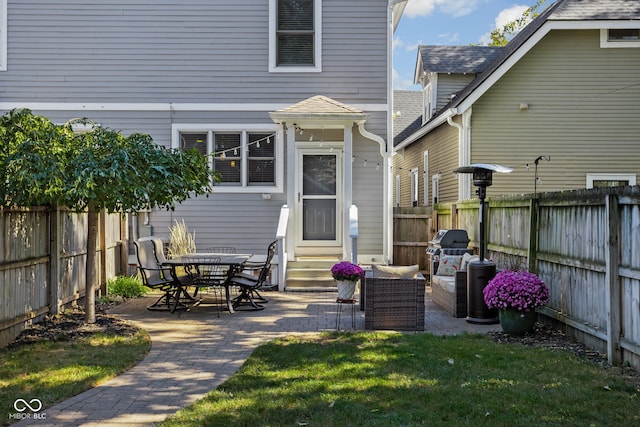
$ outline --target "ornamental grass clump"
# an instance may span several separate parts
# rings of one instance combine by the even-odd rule
[[[504,309],[514,309],[520,311],[528,312],[545,305],[549,302],[549,290],[545,283],[535,274],[525,271],[504,270],[496,274],[493,279],[489,281],[483,292],[485,302],[489,308]]]
[[[364,270],[359,266],[355,264],[346,261],[342,261],[333,265],[330,271],[334,279],[340,281],[357,281],[362,278],[364,274]]]

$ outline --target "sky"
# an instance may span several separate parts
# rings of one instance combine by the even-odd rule
[[[417,55],[418,45],[487,45],[490,41],[489,35],[492,30],[520,17],[525,9],[533,5],[536,0],[409,0],[403,15],[394,35],[394,89],[421,89],[413,83]]]

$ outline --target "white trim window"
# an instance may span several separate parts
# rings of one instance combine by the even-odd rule
[[[395,178],[395,203],[396,207],[400,207],[401,201],[401,179],[400,175],[396,175]]]
[[[423,193],[424,191],[423,198],[423,205],[428,207],[429,203],[429,172],[428,151],[424,151],[423,154]]]
[[[248,192],[252,193],[275,192],[282,192],[283,168],[279,159],[283,158],[283,144],[279,132],[272,126],[246,126],[240,129],[232,126],[219,126],[203,127],[203,125],[174,125],[172,143],[172,148],[189,149],[195,149],[205,155],[209,156],[209,164],[212,169],[220,173],[221,181],[215,184],[214,192]]]
[[[439,190],[441,175],[440,173],[437,173],[432,176],[432,204],[434,205],[438,203],[439,195]]]
[[[321,72],[322,44],[322,0],[269,0],[269,72]]]
[[[410,171],[411,205],[413,207],[418,207],[418,191],[419,193],[418,184],[419,183],[418,176],[418,168],[412,168]]]
[[[600,44],[601,48],[636,48],[640,47],[640,28],[609,28],[600,30]]]
[[[7,0],[0,0],[0,71],[7,71],[8,67],[7,53],[8,37],[8,30],[7,7]]]
[[[636,185],[636,174],[614,173],[609,174],[601,173],[589,173],[587,176],[587,181],[586,185],[588,190],[589,189],[600,187],[611,187],[631,185]]]

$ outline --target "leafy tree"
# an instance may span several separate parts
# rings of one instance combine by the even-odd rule
[[[546,1],[547,0],[538,0],[535,4],[524,11],[521,17],[506,24],[501,28],[493,30],[490,35],[492,41],[488,46],[505,46],[513,36],[521,30],[539,15],[539,10]]]
[[[0,172],[5,185],[0,191],[1,201],[7,206],[60,205],[68,207],[78,212],[88,211],[88,222],[86,280],[86,322],[95,323],[96,242],[98,229],[98,215],[100,211],[124,213],[159,207],[173,210],[176,201],[181,202],[192,196],[210,192],[212,179],[217,179],[217,174],[211,172],[206,157],[195,150],[185,151],[165,148],[154,143],[150,135],[139,133],[126,136],[119,132],[95,125],[90,132],[74,134],[71,124],[58,125],[26,109],[11,111],[0,118],[0,139],[3,143],[0,152]]]

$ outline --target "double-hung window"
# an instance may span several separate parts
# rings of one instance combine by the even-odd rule
[[[418,176],[418,168],[412,168],[410,171],[410,180],[411,202],[411,207],[418,207],[418,185],[419,181]]]
[[[321,6],[322,0],[270,0],[269,65],[269,72],[321,72]]]
[[[282,159],[282,144],[277,131],[269,126],[262,128],[258,126],[242,129],[226,126],[218,128],[206,129],[199,125],[184,126],[174,125],[174,140],[172,144],[173,148],[188,149],[195,149],[208,156],[210,167],[219,174],[220,181],[215,184],[217,192],[282,192],[283,170],[280,159]]]

